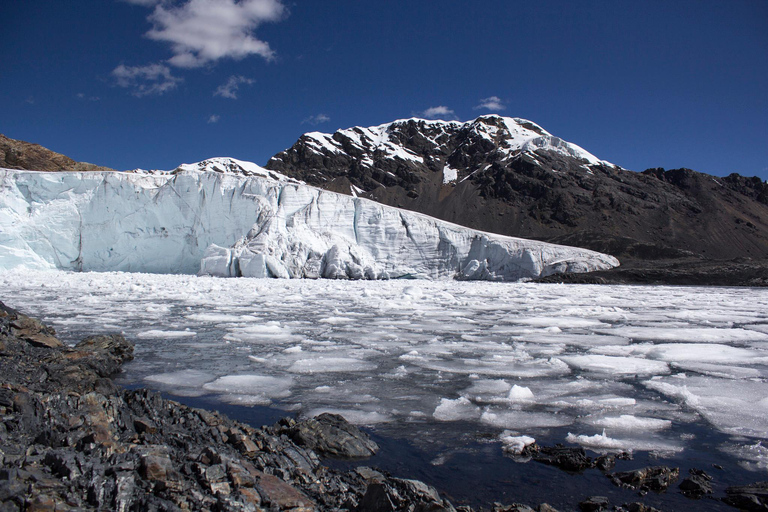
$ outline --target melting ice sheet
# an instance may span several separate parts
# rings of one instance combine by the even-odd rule
[[[123,383],[139,383],[182,396],[212,396],[235,404],[266,404],[307,415],[329,410],[383,431],[416,438],[427,428],[438,435],[465,435],[469,431],[492,438],[514,440],[556,436],[557,441],[579,443],[595,451],[634,450],[677,452],[684,450],[702,424],[722,434],[724,451],[749,459],[749,466],[763,470],[768,466],[768,453],[762,445],[768,434],[768,290],[740,288],[580,286],[440,281],[374,281],[222,279],[195,276],[34,271],[0,272],[0,285],[8,305],[44,317],[70,343],[94,332],[121,331],[137,344],[136,357],[122,376]]]

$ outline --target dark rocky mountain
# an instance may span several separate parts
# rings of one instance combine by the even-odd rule
[[[326,189],[364,197],[481,230],[589,248],[618,256],[625,264],[645,260],[768,258],[768,185],[757,177],[748,178],[735,174],[722,178],[699,173],[689,169],[630,171],[601,160],[581,148],[557,138],[530,121],[496,116],[483,116],[466,123],[409,119],[369,128],[351,128],[328,134],[314,132],[303,135],[292,147],[272,157],[265,167]]]
[[[0,168],[17,169],[54,172],[59,171],[112,171],[113,169],[83,162],[78,162],[64,155],[52,151],[40,145],[12,139],[0,134]]]

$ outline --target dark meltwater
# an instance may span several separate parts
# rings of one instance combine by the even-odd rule
[[[214,408],[254,425],[272,423],[280,416],[335,412],[368,429],[383,448],[378,456],[363,463],[431,483],[459,503],[480,504],[519,501],[533,505],[545,501],[565,511],[588,495],[607,495],[615,505],[640,499],[635,492],[615,488],[600,471],[592,469],[575,475],[535,462],[520,463],[504,453],[530,437],[545,445],[560,443],[583,446],[593,454],[632,450],[633,461],[618,461],[616,471],[663,463],[681,467],[681,480],[693,466],[713,475],[716,496],[727,486],[766,479],[768,452],[761,442],[768,437],[768,290],[753,289],[512,284],[446,281],[372,282],[223,279],[144,274],[36,272],[0,272],[8,306],[36,314],[55,327],[64,341],[74,342],[91,333],[122,332],[136,344],[136,357],[119,377],[120,384],[153,388],[190,405]],[[662,509],[725,509],[715,500],[688,501],[673,486],[665,495],[647,495],[641,500]],[[336,467],[352,467],[349,463],[328,462]]]

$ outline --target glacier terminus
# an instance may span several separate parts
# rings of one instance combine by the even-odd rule
[[[120,172],[73,172],[53,173],[0,169],[0,268],[61,269],[79,271],[114,271],[195,274],[229,277],[330,278],[355,279],[421,278],[513,281],[565,272],[586,272],[611,268],[620,264],[616,258],[592,251],[482,232],[367,200],[322,190],[252,164],[226,157],[181,166],[172,172],[148,171]]]

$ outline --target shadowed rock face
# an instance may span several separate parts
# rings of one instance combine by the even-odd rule
[[[83,162],[77,162],[66,156],[52,151],[39,145],[12,139],[0,134],[0,168],[18,169],[53,172],[58,171],[112,171],[113,169]]]
[[[768,184],[757,178],[746,178],[735,174],[720,178],[685,169],[650,169],[639,174],[599,160],[578,148],[546,133],[542,128],[524,120],[485,116],[466,123],[435,122],[413,119],[370,128],[352,128],[329,135],[313,134],[303,135],[292,147],[274,156],[265,167],[329,190],[370,198],[389,205],[399,206],[462,225],[486,231],[583,247],[617,256],[622,260],[652,260],[693,256],[714,259],[730,259],[738,257],[768,258]]]

